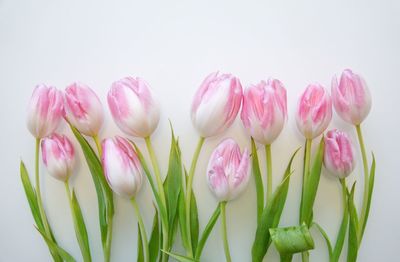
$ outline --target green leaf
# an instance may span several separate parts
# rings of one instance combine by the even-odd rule
[[[292,156],[289,162],[282,181],[281,183],[276,189],[266,207],[263,211],[260,222],[257,227],[255,239],[252,248],[252,261],[255,262],[262,261],[269,247],[271,242],[271,238],[269,229],[277,227],[279,223],[280,218],[286,199],[290,180],[291,170],[291,164],[298,150],[296,150]]]
[[[327,234],[324,230],[318,223],[314,222],[312,222],[312,226],[313,224],[318,230],[323,237],[325,239],[328,250],[330,261],[332,262],[332,253],[333,255],[332,246],[330,240]]]
[[[314,248],[314,242],[306,224],[304,223],[300,226],[289,227],[281,228],[271,228],[270,230],[271,238],[275,246],[280,254],[287,255],[303,252]]]
[[[310,225],[312,221],[312,212],[315,199],[320,179],[321,170],[322,166],[324,150],[324,138],[322,137],[319,144],[319,148],[308,177],[306,181],[305,189],[303,197],[303,203],[301,217],[301,221],[307,223],[305,224]]]
[[[163,250],[160,250],[163,252],[167,254],[172,257],[178,261],[183,262],[198,262],[198,260],[193,259],[189,257],[173,253]]]
[[[179,216],[179,225],[181,236],[183,247],[187,250],[189,249],[189,245],[188,238],[186,221],[185,212],[186,208],[185,201],[185,196],[184,194],[180,194],[179,197],[178,218]],[[181,188],[182,192],[184,191]]]
[[[89,242],[87,232],[81,209],[74,190],[72,192],[72,205],[74,221],[74,224],[76,236],[80,247],[83,258],[85,262],[90,261],[91,261],[91,258]]]
[[[76,128],[70,125],[72,131],[79,143],[81,147],[90,171],[92,176],[96,191],[98,203],[101,234],[101,236],[103,247],[106,245],[107,237],[107,231],[108,225],[107,218],[110,214],[111,217],[114,213],[113,198],[112,192],[108,185],[104,176],[102,167],[99,159],[93,149],[88,142],[79,132]]]
[[[374,154],[372,154],[372,164],[370,169],[370,173],[368,185],[368,200],[366,209],[365,216],[362,226],[361,236],[359,240],[361,242],[366,226],[369,214],[372,197],[373,190],[374,186],[375,175],[376,163]]]
[[[63,260],[67,262],[76,262],[76,260],[66,251],[62,248],[57,245],[56,243],[46,236],[45,232],[40,229],[37,227],[35,227],[37,230],[42,236],[46,242],[49,247],[50,250],[56,254],[60,255]]]
[[[155,262],[157,259],[159,251],[160,245],[160,230],[159,226],[158,213],[156,208],[153,221],[153,225],[151,234],[149,242],[149,261],[151,262]]]
[[[350,195],[348,199],[350,219],[349,226],[348,247],[347,261],[352,262],[357,260],[358,246],[358,233],[357,231],[359,227],[358,221],[358,217],[357,212],[354,201],[355,183],[354,183],[351,189],[351,191]]]
[[[144,256],[143,247],[143,243],[142,243],[143,241],[141,235],[141,233],[140,228],[138,223],[138,231],[137,242],[138,240],[137,247],[137,262],[143,262],[145,261]],[[157,252],[158,254],[158,251]]]
[[[200,260],[201,254],[207,240],[221,212],[220,204],[218,204],[214,212],[210,218],[202,234],[197,247],[196,249],[195,258],[196,260]]]
[[[190,219],[191,237],[191,241],[194,254],[195,253],[197,245],[198,245],[199,230],[198,211],[196,198],[192,190],[192,195],[190,205]]]
[[[252,171],[255,181],[256,186],[257,204],[257,224],[260,221],[263,209],[264,209],[264,188],[260,169],[259,164],[258,155],[256,145],[254,140],[251,136],[251,140],[252,154],[251,152],[252,158]]]
[[[21,179],[27,199],[31,210],[32,215],[35,221],[37,227],[44,231],[44,228],[39,209],[35,190],[30,181],[30,179],[24,163],[21,160],[20,165],[20,173]]]

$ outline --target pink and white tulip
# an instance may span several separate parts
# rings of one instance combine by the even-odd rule
[[[94,91],[87,86],[83,84],[78,83],[74,83],[65,88],[65,105],[66,119],[75,127],[82,133],[89,136],[96,136],[98,133],[103,123],[104,119],[104,115],[102,105],[99,98]]]
[[[250,156],[247,149],[245,149],[242,155],[238,144],[232,139],[229,138],[222,141],[213,152],[209,161],[206,176],[209,187],[212,192],[219,201],[228,201],[237,197],[246,187],[248,183],[250,174]]]
[[[127,134],[132,136],[145,138],[150,136],[154,131],[158,125],[160,116],[160,110],[159,105],[154,96],[148,84],[143,79],[139,78],[127,77],[113,83],[108,95],[108,104],[114,120],[120,129]]]
[[[103,152],[102,157],[102,163],[106,179],[112,190],[121,196],[128,198],[134,197],[140,189],[142,184],[142,179],[143,169],[136,153],[131,143],[127,139],[117,136],[114,138],[103,139],[102,148]]]
[[[210,137],[221,133],[229,127],[231,126],[239,111],[242,100],[242,87],[239,79],[229,74],[220,74],[216,72],[209,75],[203,82],[196,93],[192,104],[191,113],[191,118],[194,126],[202,138],[203,137]]]
[[[336,76],[333,77],[332,82],[332,88],[331,88],[333,103],[336,111],[341,118],[345,121],[352,124],[357,125],[361,123],[365,119],[369,113],[371,108],[371,97],[370,92],[364,80],[361,76],[354,73],[349,69],[345,69],[340,78],[339,84]]]
[[[55,133],[43,139],[41,143],[42,156],[44,164],[50,175],[59,180],[63,181],[67,181],[74,167],[75,161],[75,157],[74,148],[70,140],[66,136]]]
[[[325,137],[325,145],[324,160],[324,164],[327,170],[332,174],[340,178],[344,178],[348,176],[354,169],[355,165],[355,161],[354,148],[349,137],[348,137],[346,133],[336,130],[330,130]]]
[[[324,87],[318,84],[310,84],[306,89],[299,99],[297,108],[296,119],[297,126],[301,133],[308,139],[312,139],[318,136],[324,132],[328,126],[332,118],[332,102],[330,96]]]
[[[42,138],[54,132],[57,128],[63,116],[64,112],[63,99],[62,92],[53,87],[42,84],[37,86],[34,90],[28,106],[27,123],[27,127],[34,137],[38,138]]]
[[[265,145],[270,144],[276,139],[281,132],[287,118],[287,101],[286,90],[281,82],[275,79],[268,79],[267,82],[263,81],[256,85],[252,85],[244,91],[243,100],[243,104],[241,114],[241,118],[244,126],[250,135],[258,142]]]

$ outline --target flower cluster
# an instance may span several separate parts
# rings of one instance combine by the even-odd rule
[[[70,127],[83,152],[90,171],[97,194],[101,240],[104,253],[104,261],[110,261],[114,208],[114,193],[131,201],[138,219],[138,261],[168,261],[169,256],[181,261],[199,261],[206,241],[217,220],[221,215],[222,235],[226,260],[231,261],[227,235],[226,204],[244,193],[252,173],[256,183],[257,197],[257,229],[251,252],[252,261],[262,261],[271,243],[277,248],[283,261],[290,261],[294,253],[301,253],[303,261],[308,261],[309,250],[315,248],[309,228],[315,225],[324,236],[328,244],[330,261],[338,261],[347,231],[349,240],[348,261],[355,261],[367,221],[374,182],[375,159],[369,169],[360,125],[371,110],[371,97],[364,80],[358,75],[347,69],[342,74],[339,81],[334,76],[330,93],[319,83],[310,84],[299,97],[295,118],[298,129],[305,139],[302,191],[298,226],[280,228],[279,223],[289,189],[290,179],[293,172],[292,161],[298,150],[292,155],[279,185],[273,188],[272,159],[272,144],[280,135],[288,118],[287,101],[287,92],[283,83],[279,80],[271,78],[249,86],[243,90],[240,80],[231,74],[213,73],[206,77],[195,94],[191,108],[192,123],[200,137],[188,173],[183,165],[179,143],[172,130],[171,145],[168,170],[160,170],[157,157],[151,141],[151,136],[157,127],[160,119],[160,106],[148,83],[137,77],[127,77],[113,83],[107,95],[108,107],[116,124],[127,137],[118,136],[100,139],[99,134],[104,122],[103,107],[99,98],[91,88],[81,83],[74,83],[65,88],[64,92],[50,86],[38,85],[33,92],[28,108],[27,127],[36,139],[35,187],[32,185],[25,165],[21,161],[21,177],[36,226],[48,245],[50,253],[55,261],[70,261],[75,259],[57,243],[43,205],[39,173],[39,151],[41,150],[44,165],[51,176],[64,182],[71,210],[77,240],[84,261],[91,261],[89,239],[83,215],[74,189],[70,189],[69,177],[74,174],[75,152],[73,144],[67,136],[57,133],[57,128],[63,119]],[[208,185],[218,204],[203,232],[199,234],[196,198],[192,187],[198,159],[206,139],[220,135],[232,125],[238,114],[250,138],[251,148],[242,150],[233,138],[223,139],[211,154],[205,176]],[[339,181],[343,192],[343,217],[334,248],[323,229],[313,219],[313,205],[316,197],[322,166]],[[353,143],[345,132],[334,129],[327,132],[321,139],[313,162],[311,158],[313,140],[325,132],[332,119],[332,105],[342,119],[356,127],[363,161],[365,182],[363,205],[359,215],[354,202],[355,185],[348,189],[345,179],[354,171],[356,155]],[[146,180],[150,184],[156,206],[153,231],[149,240],[136,200],[139,191]],[[171,252],[178,226],[173,225],[178,225],[186,256]],[[266,175],[264,179],[259,163],[257,143],[264,147],[266,158]],[[132,137],[144,139],[151,163],[149,164]],[[93,140],[95,147],[91,146],[89,139]]]

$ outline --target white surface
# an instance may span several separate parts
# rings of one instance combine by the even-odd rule
[[[233,73],[241,79],[244,86],[270,76],[280,78],[288,89],[289,119],[284,131],[273,146],[273,163],[275,186],[280,177],[291,152],[304,143],[294,124],[294,106],[300,92],[309,82],[317,81],[329,87],[332,75],[348,67],[364,75],[370,86],[373,99],[373,108],[363,127],[368,151],[373,150],[377,157],[376,183],[370,218],[359,255],[359,261],[396,261],[400,240],[400,212],[398,208],[400,177],[397,173],[399,113],[398,100],[400,96],[398,80],[400,64],[400,5],[398,1],[265,1],[241,3],[230,1],[108,1],[34,1],[0,0],[0,78],[1,94],[0,113],[1,127],[0,238],[0,261],[50,261],[46,246],[34,228],[32,219],[19,177],[19,162],[22,158],[33,176],[34,141],[25,127],[25,109],[33,87],[42,82],[62,88],[74,81],[82,81],[92,87],[106,104],[105,96],[112,82],[127,75],[141,76],[148,81],[159,98],[162,108],[162,121],[153,137],[162,170],[166,170],[170,134],[168,123],[170,118],[181,141],[184,162],[189,165],[197,140],[190,121],[189,110],[193,94],[205,76],[214,70]],[[255,231],[255,184],[251,180],[249,188],[241,198],[227,205],[229,240],[234,261],[250,261],[250,251]],[[80,259],[80,252],[75,238],[69,209],[63,185],[43,172],[41,176],[46,209],[57,238],[62,246]],[[88,228],[94,261],[102,261],[95,191],[85,163],[82,159],[72,181],[77,192]],[[136,220],[133,209],[127,201],[116,197],[115,232],[112,253],[112,261],[134,261],[136,257]],[[207,161],[212,149],[223,137],[232,136],[243,146],[249,146],[249,141],[238,120],[229,131],[221,136],[207,141],[200,158],[194,184],[200,211],[201,230],[217,204],[208,190],[204,176]],[[315,219],[326,228],[330,237],[335,238],[341,214],[340,188],[336,182],[323,174],[315,205]],[[296,171],[292,181],[288,200],[280,225],[297,224],[300,189],[301,154],[295,160]],[[204,251],[203,261],[224,261],[218,222]],[[153,212],[149,187],[146,183],[138,198],[149,231]],[[312,261],[327,261],[326,247],[318,232],[312,231],[316,241],[316,250],[310,253]],[[105,106],[107,119],[100,137],[120,134]],[[354,130],[335,115],[331,126],[349,131],[355,140]],[[278,259],[276,251],[272,247],[268,255],[274,261]],[[360,161],[353,178],[360,178],[361,165]],[[363,181],[359,179],[357,192],[361,193]],[[64,125],[59,131],[70,133]]]

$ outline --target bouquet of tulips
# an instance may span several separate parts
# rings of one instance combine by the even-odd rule
[[[272,157],[272,144],[279,136],[287,120],[287,94],[284,85],[277,79],[262,81],[243,90],[239,79],[229,74],[211,73],[203,82],[194,97],[191,110],[192,123],[200,136],[188,172],[182,161],[180,145],[171,125],[170,151],[167,170],[160,170],[156,153],[152,145],[151,136],[158,124],[160,116],[160,107],[148,84],[141,78],[128,77],[113,83],[107,97],[108,105],[115,123],[127,135],[100,139],[99,133],[104,121],[103,109],[100,101],[94,91],[84,84],[74,83],[62,92],[53,87],[42,85],[36,87],[29,103],[27,123],[28,128],[36,140],[34,186],[23,161],[20,166],[21,178],[37,231],[41,234],[54,261],[76,261],[68,251],[58,244],[45,211],[41,190],[39,163],[40,151],[47,173],[64,183],[77,241],[84,261],[92,261],[89,238],[80,204],[76,194],[68,180],[74,172],[75,147],[67,136],[55,132],[63,119],[69,126],[82,151],[89,169],[97,195],[99,227],[105,262],[110,261],[112,246],[114,208],[114,197],[118,196],[130,201],[137,215],[138,231],[137,261],[168,261],[170,256],[179,261],[200,261],[208,237],[219,218],[226,261],[232,261],[229,248],[226,212],[227,204],[243,193],[252,175],[256,186],[256,207],[257,227],[252,248],[249,254],[254,262],[263,260],[272,243],[278,251],[282,261],[291,261],[294,254],[300,253],[303,261],[309,261],[309,253],[314,247],[314,241],[309,229],[315,226],[326,240],[329,261],[338,261],[347,235],[348,243],[347,261],[356,261],[358,251],[367,223],[374,184],[375,160],[373,155],[370,167],[361,130],[361,124],[371,109],[371,99],[369,91],[363,79],[350,70],[344,70],[338,82],[334,76],[330,95],[324,87],[318,84],[310,84],[300,96],[296,112],[296,122],[299,130],[305,137],[305,146],[296,150],[288,159],[288,164],[277,186],[273,188]],[[212,151],[205,176],[210,190],[217,200],[215,211],[201,232],[198,217],[198,210],[193,189],[193,179],[196,173],[196,164],[206,139],[220,134],[230,127],[240,111],[243,124],[249,135],[250,149],[241,149],[233,138],[226,138]],[[342,194],[343,212],[340,225],[334,244],[313,216],[313,206],[317,195],[322,166],[338,181]],[[339,116],[345,121],[355,126],[364,167],[363,196],[361,211],[357,208],[354,200],[355,184],[347,185],[346,178],[354,170],[356,154],[353,143],[347,134],[335,129],[324,133],[332,118],[332,103]],[[284,208],[294,170],[291,163],[299,150],[304,151],[301,200],[298,224],[290,227],[279,227],[281,215]],[[152,230],[147,233],[137,202],[137,195],[143,183],[148,183],[151,187],[155,209]],[[173,250],[175,238],[179,235],[186,254],[178,254]],[[144,140],[151,164],[147,162],[144,154],[132,138]],[[260,165],[259,149],[265,150],[266,171],[262,172]],[[322,135],[314,154],[312,150],[313,140]]]

